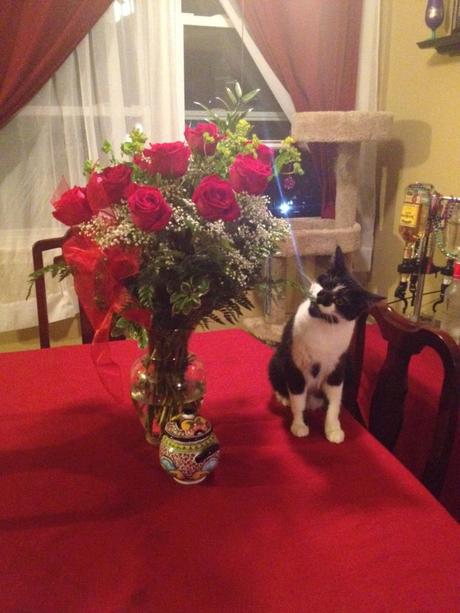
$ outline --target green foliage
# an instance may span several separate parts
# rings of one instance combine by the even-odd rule
[[[260,141],[256,135],[250,134],[251,124],[244,119],[240,119],[235,127],[234,131],[227,131],[226,138],[218,143],[216,148],[217,152],[215,159],[216,168],[221,176],[227,177],[229,168],[238,154],[246,154],[255,155]]]
[[[282,141],[281,146],[275,161],[274,167],[275,175],[278,175],[281,171],[300,175],[305,174],[301,166],[301,153],[299,149],[294,146],[295,140],[290,136]]]
[[[120,148],[121,154],[133,159],[134,155],[142,153],[147,140],[147,136],[142,131],[135,127],[129,134],[127,140],[120,144]],[[110,163],[112,166],[121,162],[116,157],[112,145],[108,140],[104,140],[100,151],[109,157]],[[83,171],[84,175],[88,177],[95,171],[100,171],[101,167],[99,161],[94,162],[90,160],[86,160],[84,164]],[[141,174],[136,167],[133,168],[134,174],[133,179],[136,180]],[[131,159],[129,163],[131,165]]]
[[[149,340],[147,330],[138,324],[120,316],[116,318],[115,322],[112,324],[111,335],[114,338],[124,337],[136,341],[140,348],[144,348],[148,346],[148,342]]]
[[[64,261],[58,261],[40,269],[29,274],[28,279],[29,286],[28,291],[26,296],[26,300],[30,297],[33,285],[37,279],[43,276],[49,272],[53,278],[57,277],[60,282],[66,277],[71,274],[72,270]]]
[[[154,289],[152,285],[141,285],[138,290],[138,297],[140,305],[144,308],[152,309],[153,305],[154,293]]]
[[[98,162],[94,162],[90,160],[86,160],[84,164],[83,170],[84,176],[89,177],[94,171],[98,170],[99,166],[98,167]]]
[[[236,80],[230,87],[226,87],[226,99],[219,97],[215,98],[224,105],[225,114],[219,113],[217,108],[210,108],[197,101],[193,103],[202,108],[207,112],[209,119],[213,121],[219,128],[222,133],[226,133],[227,131],[234,132],[239,122],[247,116],[253,109],[248,106],[251,101],[255,99],[261,89],[255,89],[244,94],[239,83]]]
[[[123,142],[120,147],[123,154],[130,157],[141,153],[147,140],[147,136],[143,132],[137,128],[134,128],[130,133],[127,141]]]
[[[117,161],[115,157],[113,149],[111,143],[107,140],[105,140],[102,145],[101,150],[107,155],[108,155],[112,164],[116,163]]]
[[[205,278],[198,279],[192,276],[190,281],[183,281],[180,285],[179,290],[171,293],[170,299],[173,314],[178,314],[189,315],[194,309],[199,309],[202,303],[201,298],[209,291],[210,285],[209,280]]]

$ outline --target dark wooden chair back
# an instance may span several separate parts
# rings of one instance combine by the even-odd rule
[[[45,278],[43,275],[35,279],[36,300],[39,330],[40,348],[46,348],[50,346],[50,336],[46,292],[46,285]],[[33,244],[32,251],[34,272],[44,267],[44,263],[43,256],[44,252],[54,249],[62,248],[63,243],[65,236],[55,238],[39,240]],[[94,331],[80,303],[79,304],[79,312],[81,336],[83,343],[89,343],[93,340]],[[61,256],[57,256],[56,260]]]
[[[393,452],[402,427],[404,416],[404,403],[408,387],[408,370],[411,358],[425,347],[431,347],[439,356],[443,366],[444,374],[442,385],[437,405],[436,421],[431,446],[421,478],[422,483],[439,499],[442,489],[454,440],[460,403],[460,348],[448,334],[442,331],[420,323],[415,323],[397,313],[383,301],[372,307],[369,313],[379,327],[381,335],[388,343],[386,356],[378,374],[370,405],[368,420],[368,429],[384,446]],[[365,423],[358,399],[361,374],[364,368],[363,359],[368,315],[364,314],[357,323],[350,351],[351,355],[349,376],[344,388],[343,404],[361,423]]]

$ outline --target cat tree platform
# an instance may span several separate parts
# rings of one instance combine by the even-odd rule
[[[293,218],[289,220],[292,233],[280,246],[279,251],[272,260],[273,278],[286,278],[287,270],[287,258],[296,255],[301,257],[306,256],[332,255],[338,245],[346,255],[359,249],[361,228],[356,218],[360,195],[359,186],[359,162],[362,143],[383,141],[389,138],[391,132],[393,117],[391,113],[381,112],[347,111],[331,111],[329,112],[308,112],[294,113],[292,119],[292,135],[300,146],[312,143],[322,143],[335,144],[336,154],[335,168],[336,184],[335,219],[309,218]],[[270,313],[265,313],[264,317],[246,318],[243,325],[256,336],[270,342],[277,342],[287,316],[285,299],[271,302]]]

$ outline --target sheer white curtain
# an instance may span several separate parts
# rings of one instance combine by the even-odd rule
[[[153,143],[183,139],[184,119],[183,35],[180,0],[117,0],[57,72],[28,105],[19,112],[0,132],[0,299],[0,331],[20,329],[36,325],[35,300],[25,301],[28,274],[32,271],[31,246],[37,239],[63,235],[66,228],[51,216],[50,200],[62,176],[71,186],[84,184],[82,169],[86,159],[97,159],[100,155],[100,146],[105,139],[111,141],[116,151],[127,134],[136,124],[140,124]],[[49,302],[51,322],[75,314],[75,299],[69,285],[48,282],[51,295]]]

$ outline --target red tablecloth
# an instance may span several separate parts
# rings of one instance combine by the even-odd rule
[[[130,611],[205,612],[399,612],[422,611],[438,613],[460,611],[460,527],[406,470],[348,415],[344,415],[345,443],[337,446],[326,442],[321,431],[322,415],[316,414],[309,439],[295,439],[289,432],[286,416],[272,401],[265,371],[271,350],[242,331],[226,330],[194,335],[191,346],[207,365],[208,390],[203,411],[213,422],[224,452],[215,474],[199,486],[179,486],[160,468],[155,450],[147,445],[130,403],[116,405],[102,387],[93,368],[87,345],[0,355],[0,493],[0,611],[4,612],[126,612]],[[119,342],[111,346],[126,372],[138,350],[131,343]]]
[[[409,370],[408,391],[405,403],[405,411],[403,427],[395,449],[395,455],[419,478],[423,471],[424,463],[431,445],[443,376],[442,363],[437,353],[432,348],[425,348],[420,354],[413,356]],[[368,325],[366,332],[366,338],[362,377],[359,396],[359,403],[365,415],[368,416],[369,402],[375,387],[376,377],[386,356],[387,342],[382,338],[377,325]],[[452,515],[460,521],[460,419],[459,421],[455,441],[441,498],[442,502]]]

